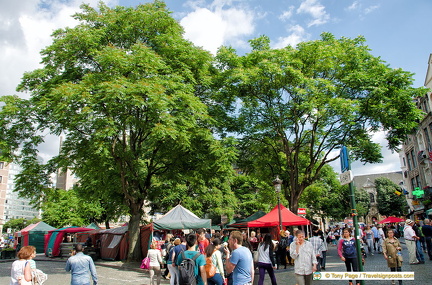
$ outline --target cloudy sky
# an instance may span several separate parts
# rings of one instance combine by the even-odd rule
[[[432,1],[427,0],[406,1],[402,0],[220,0],[170,0],[165,1],[173,16],[181,23],[185,30],[185,37],[215,54],[220,45],[231,45],[240,53],[248,52],[248,40],[264,34],[270,37],[273,47],[295,46],[298,42],[319,39],[321,32],[331,32],[337,37],[353,37],[364,35],[373,55],[379,56],[393,68],[401,68],[414,74],[414,87],[423,86],[429,55],[432,51],[432,39],[429,34],[430,12],[432,8]],[[40,58],[39,51],[51,43],[51,34],[55,29],[77,24],[70,16],[79,9],[79,5],[84,1],[68,0],[0,0],[0,95],[17,94],[15,89],[23,73],[39,67]],[[383,147],[384,163],[375,165],[352,164],[354,175],[377,173],[400,170],[399,157]],[[58,138],[47,136],[46,142],[41,149],[42,155],[45,159],[58,152]],[[135,6],[139,4],[153,1],[123,0],[105,0],[106,5]],[[378,142],[383,142],[383,134],[378,134],[373,138]],[[87,0],[83,2],[96,6],[99,0]],[[334,168],[339,171],[339,162],[334,162]],[[29,94],[18,94],[26,98]]]

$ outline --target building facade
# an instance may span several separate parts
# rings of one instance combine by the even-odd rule
[[[18,193],[13,191],[15,188],[15,179],[16,175],[20,173],[21,169],[19,165],[12,163],[0,162],[0,233],[3,233],[3,226],[8,220],[22,218],[30,220],[36,217],[40,218],[40,212],[31,205],[29,199],[18,197]]]
[[[368,193],[370,200],[370,206],[369,211],[365,218],[365,224],[372,224],[377,222],[383,219],[382,215],[379,213],[378,209],[377,196],[377,192],[375,183],[375,179],[383,177],[387,178],[397,185],[401,185],[403,174],[401,170],[397,172],[393,172],[377,174],[360,175],[354,177],[353,184],[356,188],[356,189],[365,191]]]
[[[415,131],[407,137],[403,144],[402,148],[399,154],[401,162],[401,168],[403,172],[403,187],[407,195],[407,199],[411,212],[412,218],[418,219],[422,219],[432,212],[432,194],[432,106],[431,102],[432,98],[432,53],[429,57],[427,73],[424,86],[430,90],[423,96],[415,99],[416,106],[426,114],[421,121],[419,121],[418,126]],[[415,195],[419,191],[424,194]]]

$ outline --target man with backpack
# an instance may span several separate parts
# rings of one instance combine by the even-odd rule
[[[206,265],[205,257],[200,252],[196,251],[197,241],[197,236],[194,234],[189,234],[186,238],[187,250],[178,255],[176,262],[179,274],[179,285],[207,285],[207,278],[205,270],[205,263]]]

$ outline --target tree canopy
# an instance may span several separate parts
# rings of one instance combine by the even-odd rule
[[[332,34],[324,33],[320,40],[302,42],[295,48],[289,46],[279,49],[271,49],[268,37],[264,36],[250,41],[252,52],[239,56],[233,48],[223,47],[219,50],[216,59],[220,74],[217,81],[219,99],[225,103],[226,109],[236,124],[226,124],[225,131],[236,132],[240,137],[246,154],[239,157],[247,162],[242,165],[247,173],[256,170],[253,160],[262,162],[261,167],[260,172],[267,171],[267,180],[279,174],[284,182],[284,192],[292,210],[297,211],[299,198],[305,189],[319,179],[321,171],[326,164],[338,158],[336,152],[343,144],[351,149],[352,158],[367,163],[381,162],[381,147],[370,138],[374,132],[385,131],[389,148],[395,150],[408,133],[416,126],[416,120],[420,118],[421,111],[417,109],[412,99],[425,92],[420,88],[416,89],[411,87],[413,81],[411,73],[391,68],[378,57],[372,55],[363,37],[336,39]]]
[[[101,2],[97,10],[83,3],[81,11],[73,16],[81,23],[73,28],[59,29],[53,33],[53,43],[42,51],[42,67],[24,75],[18,90],[30,92],[32,96],[27,100],[11,96],[3,98],[4,105],[0,118],[2,125],[2,154],[10,159],[20,160],[24,169],[24,175],[36,174],[37,178],[29,195],[43,195],[47,184],[48,172],[57,168],[70,169],[85,183],[87,191],[93,190],[102,197],[121,197],[131,217],[129,225],[130,241],[129,260],[135,260],[141,258],[138,237],[143,205],[150,197],[154,203],[172,189],[163,187],[163,183],[182,185],[190,190],[184,200],[205,194],[213,198],[210,190],[227,184],[233,173],[231,166],[235,153],[233,146],[227,142],[215,139],[211,132],[212,119],[207,112],[207,107],[202,101],[204,91],[208,88],[212,66],[212,58],[209,52],[202,50],[183,38],[183,29],[170,15],[163,2],[157,1],[151,4],[139,5],[135,8],[118,7],[110,8]],[[65,136],[60,154],[44,166],[38,166],[34,159],[38,146],[43,140],[46,133]],[[232,208],[230,188],[224,187],[220,200],[208,199],[206,204],[200,204],[199,199],[194,202],[195,209],[201,210],[207,208],[230,212]],[[14,152],[19,146],[22,150],[19,157]],[[112,187],[101,182],[112,182]]]
[[[402,216],[406,210],[407,204],[406,200],[404,195],[399,195],[395,193],[401,191],[400,186],[396,184],[389,179],[385,177],[381,177],[376,179],[375,178],[375,182],[377,193],[377,203],[379,212],[381,215],[392,216]]]

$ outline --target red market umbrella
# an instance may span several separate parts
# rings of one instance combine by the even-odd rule
[[[394,217],[388,217],[378,222],[379,224],[392,223],[404,222],[405,220],[400,218]]]

